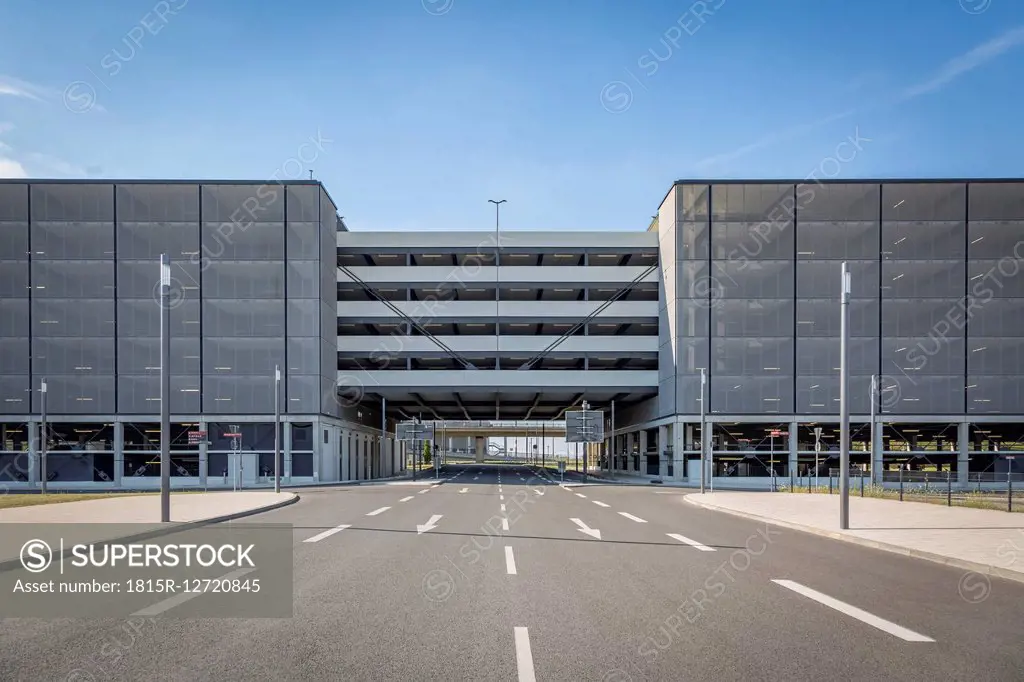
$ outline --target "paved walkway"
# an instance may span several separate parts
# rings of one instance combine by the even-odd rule
[[[118,495],[106,499],[90,500],[0,509],[0,523],[160,523],[160,496],[156,494],[146,495]],[[171,521],[188,523],[213,520],[228,516],[254,512],[289,502],[298,497],[293,493],[279,493],[259,491],[239,492],[171,494]]]
[[[753,518],[796,529],[814,533],[1024,582],[1024,514],[872,498],[850,497],[850,530],[839,530],[839,499],[837,495],[754,492],[716,492],[689,495],[684,499],[700,506]]]

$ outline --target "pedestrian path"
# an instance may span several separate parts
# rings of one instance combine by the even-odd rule
[[[839,499],[838,495],[757,492],[716,492],[686,495],[686,501],[700,506],[834,538],[1024,582],[1024,514],[872,498],[850,497],[849,530],[839,529]]]

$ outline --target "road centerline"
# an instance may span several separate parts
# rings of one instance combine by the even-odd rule
[[[510,546],[505,546],[506,569],[508,575],[517,575],[517,570],[512,547]]]
[[[635,516],[626,512],[619,511],[621,512],[617,512],[622,516],[631,520],[638,523],[647,523],[647,521],[641,518]]]
[[[536,682],[533,660],[528,630],[528,627],[514,627],[514,634],[518,675],[518,682]]]

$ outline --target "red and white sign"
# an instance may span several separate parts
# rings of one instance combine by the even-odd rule
[[[242,437],[242,433],[236,433],[233,432],[229,433],[225,433],[222,435],[226,438],[240,438]]]
[[[207,437],[207,431],[188,431],[187,434],[188,443],[193,445],[205,440]]]

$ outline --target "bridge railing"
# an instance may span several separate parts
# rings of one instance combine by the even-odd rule
[[[543,428],[559,430],[565,428],[566,421],[534,420],[530,421],[496,420],[436,420],[430,421],[424,420],[423,424],[433,424],[435,428],[445,427],[450,429],[467,428],[526,428],[539,430]]]

